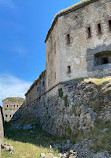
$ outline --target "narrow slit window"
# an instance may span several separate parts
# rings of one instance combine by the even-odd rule
[[[67,45],[70,45],[70,34],[67,34]]]
[[[37,87],[37,93],[39,91],[39,87]]]
[[[111,20],[108,21],[109,25],[109,31],[111,31]]]
[[[70,73],[71,73],[71,66],[68,66],[67,68],[67,72]]]
[[[8,108],[8,105],[7,106]]]
[[[11,118],[11,115],[10,116]]]
[[[44,80],[43,82],[43,87],[44,85]]]
[[[91,27],[89,27],[87,28],[88,38],[91,38]]]
[[[102,34],[101,25],[99,22],[98,27],[98,35]]]

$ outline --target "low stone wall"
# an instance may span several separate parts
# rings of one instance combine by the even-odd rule
[[[110,84],[106,83],[102,85],[98,85],[90,80],[85,82],[86,81],[80,81],[74,80],[76,81],[73,81],[62,83],[57,86],[47,93],[34,101],[29,105],[25,105],[22,110],[22,117],[29,118],[33,119],[33,120],[38,122],[42,125],[43,129],[50,133],[54,135],[61,136],[70,136],[71,134],[75,134],[79,132],[86,132],[93,128],[94,126],[94,122],[98,117],[98,119],[102,119],[104,121],[110,121],[111,119],[111,103],[110,90],[105,92],[105,88],[108,90],[107,86],[110,87]]]

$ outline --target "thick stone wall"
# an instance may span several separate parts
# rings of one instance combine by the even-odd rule
[[[111,20],[111,9],[110,11],[111,1],[109,0],[91,0],[87,2],[84,1],[84,5],[79,4],[71,7],[57,14],[55,18],[51,28],[48,33],[48,35],[46,39],[46,68],[47,72],[46,83],[46,91],[48,90],[56,84],[73,79],[83,77],[97,76],[109,74],[111,73],[111,64],[110,62],[100,65],[99,66],[95,65],[95,54],[104,51],[107,53],[109,50],[111,55],[111,31],[108,20]],[[56,77],[54,81],[54,74],[56,71]],[[90,37],[88,34],[89,28],[90,30]],[[55,45],[54,43],[56,43],[56,47]],[[56,53],[54,53],[55,51],[56,49]]]
[[[43,129],[52,134],[60,136],[64,135],[66,136],[80,132],[86,132],[93,128],[94,126],[94,121],[98,118],[102,119],[104,122],[104,120],[109,121],[111,120],[111,105],[110,107],[111,100],[110,96],[108,92],[104,93],[102,89],[104,89],[104,86],[97,86],[97,84],[89,80],[88,82],[83,81],[79,81],[75,80],[77,81],[73,81],[62,83],[57,86],[33,102],[29,105],[25,105],[25,106],[22,111],[22,117],[33,119],[33,120],[38,122],[42,125]]]

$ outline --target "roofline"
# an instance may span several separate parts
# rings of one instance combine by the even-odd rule
[[[45,75],[46,71],[45,69],[40,75],[32,84],[28,90],[25,94],[25,96],[32,90],[35,85],[37,85],[37,84],[39,80],[40,79]]]
[[[59,17],[64,15],[70,13],[70,12],[75,11],[92,3],[96,2],[96,1],[99,1],[99,0],[88,0],[88,1],[83,1],[83,3],[79,4],[81,2],[77,3],[78,5],[75,4],[74,6],[72,6],[72,8],[69,7],[69,8],[67,8],[63,10],[56,14],[52,23],[51,28],[48,30],[47,36],[46,35],[45,44],[48,38],[49,38],[49,35],[50,35],[51,31],[52,31]],[[82,2],[82,1],[81,1]]]
[[[15,98],[24,99],[24,101],[26,100],[22,97],[8,97],[4,99],[3,98],[2,102],[10,100],[10,98]],[[24,102],[22,101],[16,100],[19,102]],[[13,102],[13,101],[12,100],[12,102]],[[14,100],[14,102],[15,102],[15,101]]]

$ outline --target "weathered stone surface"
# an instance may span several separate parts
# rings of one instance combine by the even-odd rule
[[[12,145],[10,145],[6,142],[7,143],[3,143],[1,146],[2,150],[7,151],[11,153],[15,152],[14,151],[14,149]]]
[[[51,153],[47,153],[45,156],[45,158],[53,158],[55,156]]]
[[[45,153],[41,153],[41,158],[45,158]]]
[[[19,119],[21,115],[21,109],[20,111],[21,104],[22,106],[25,100],[23,98],[17,97],[13,97],[11,98],[7,98],[3,100],[3,110],[4,120],[9,121],[12,119],[13,120]]]

